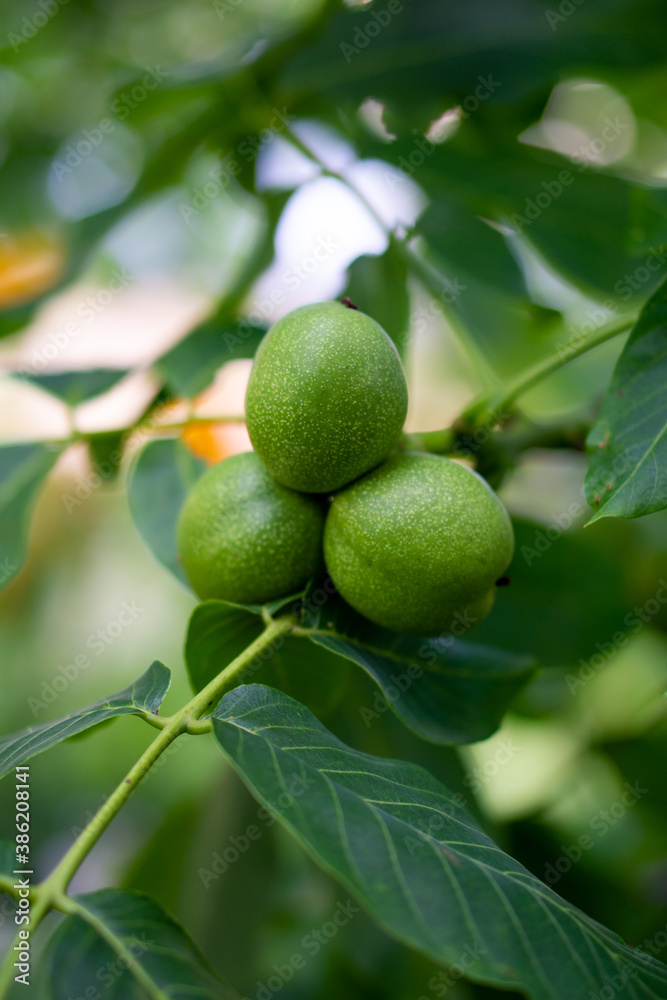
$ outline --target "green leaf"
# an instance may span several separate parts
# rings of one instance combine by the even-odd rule
[[[565,157],[514,142],[502,143],[495,140],[485,156],[470,151],[462,133],[443,144],[434,146],[412,178],[422,186],[435,205],[454,203],[460,212],[464,210],[516,229],[562,276],[588,291],[618,297],[622,275],[646,263],[647,252],[643,237],[646,228],[664,227],[660,208],[624,179],[603,174],[591,167],[583,170]],[[490,247],[475,262],[473,248],[466,249],[461,236],[461,270],[484,281],[484,272],[489,266]],[[416,149],[414,140],[403,139],[389,146],[379,146],[378,154],[400,166]],[[490,271],[495,286],[501,281],[500,260]],[[642,229],[637,225],[637,212],[641,209]],[[517,289],[516,275],[507,290]],[[510,267],[504,254],[506,271]]]
[[[533,657],[504,651],[462,641],[449,636],[427,639],[397,634],[377,626],[356,613],[337,595],[330,595],[324,606],[313,605],[307,593],[304,599],[304,625],[312,642],[359,665],[372,677],[382,690],[381,711],[389,705],[404,723],[424,738],[436,743],[465,743],[485,739],[496,730],[512,699],[538,666]],[[361,707],[362,715],[369,721],[378,716],[377,703]]]
[[[385,930],[404,943],[444,964],[464,966],[470,980],[524,992],[532,1000],[570,1000],[596,995],[611,982],[632,983],[631,988],[614,988],[616,997],[662,997],[667,990],[667,967],[628,944],[554,893],[490,839],[445,787],[419,766],[360,753],[338,740],[304,707],[283,694],[258,685],[237,688],[225,696],[214,716],[214,732],[225,754],[253,794],[291,832],[321,866],[345,885]]]
[[[315,649],[304,637],[283,637],[265,654],[250,663],[244,676],[248,681],[259,673],[263,682],[273,685],[308,704],[314,711],[327,712],[337,703],[344,691],[348,665],[338,656],[321,649]],[[260,635],[265,627],[259,607],[234,605],[220,600],[208,600],[195,607],[190,619],[185,646],[185,657],[189,678],[194,691],[198,692]],[[295,595],[265,607],[271,614],[285,605],[285,611],[296,610],[295,603],[301,595]]]
[[[236,323],[213,321],[204,323],[161,357],[155,364],[156,369],[166,380],[173,392],[189,398],[194,397],[211,384],[218,369],[233,359],[252,359],[267,328],[254,325],[247,320],[240,320]]]
[[[185,446],[177,439],[162,439],[149,442],[141,451],[132,468],[128,493],[130,509],[136,526],[152,553],[178,579],[187,586],[187,581],[178,557],[176,534],[176,526],[181,507],[189,489],[205,468],[205,464],[194,458]]]
[[[42,485],[63,449],[38,443],[30,443],[0,447],[0,588],[8,583],[18,572],[26,558],[31,513]]]
[[[512,583],[498,595],[497,607],[475,630],[475,639],[481,643],[521,652],[531,651],[544,666],[566,666],[588,658],[595,653],[600,639],[627,629],[628,596],[626,590],[627,581],[633,571],[629,556],[637,551],[638,541],[629,523],[608,522],[596,532],[570,530],[578,520],[567,512],[557,511],[548,525],[513,518],[515,537],[515,554],[506,572]],[[582,498],[571,509],[583,514],[585,506]]]
[[[49,941],[45,960],[49,981],[48,996],[53,999],[88,996],[91,987],[103,986],[105,1000],[185,1000],[196,996],[202,1000],[234,1000],[239,996],[219,976],[186,932],[157,902],[142,893],[112,889],[104,889],[94,893],[73,896],[75,911],[68,915]]]
[[[663,283],[644,307],[619,358],[599,416],[587,439],[590,462],[585,484],[586,499],[595,512],[589,524],[605,516],[638,517],[667,507],[667,281]]]
[[[261,617],[244,607],[217,600],[209,600],[200,604],[194,609],[189,622],[185,645],[185,659],[191,686],[195,692],[199,692],[229,663],[244,651],[261,633],[264,627]]]
[[[91,461],[96,472],[108,481],[115,479],[119,471],[123,455],[123,446],[127,430],[113,430],[111,431],[97,432],[87,435],[87,440]]]
[[[383,327],[393,340],[400,354],[404,358],[409,330],[410,305],[407,287],[407,268],[392,239],[386,252],[378,256],[363,256],[356,259],[348,269],[348,282],[345,294],[364,312],[371,316]]]
[[[17,733],[0,739],[0,778],[12,769],[62,741],[115,717],[128,714],[145,715],[156,715],[170,684],[171,672],[161,663],[155,660],[145,673],[125,689],[84,709],[52,722],[29,727]]]
[[[28,381],[62,400],[70,406],[74,407],[87,400],[106,392],[128,374],[128,370],[114,369],[94,369],[90,370],[63,372],[48,374],[27,375],[21,376]]]
[[[489,285],[507,297],[513,296],[520,299],[527,299],[528,295],[522,273],[503,235],[476,215],[440,192],[418,221],[417,229],[447,265],[447,273],[453,278],[460,277],[464,280],[474,279],[485,285]]]

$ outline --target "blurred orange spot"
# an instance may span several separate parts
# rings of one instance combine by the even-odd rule
[[[230,455],[252,450],[252,446],[244,423],[224,424],[213,423],[192,423],[183,430],[182,439],[189,449],[198,457],[206,461],[210,465],[214,465]]]
[[[38,234],[32,233],[4,234],[0,235],[0,310],[13,307],[36,297],[54,285],[62,273],[64,264],[63,248]]]

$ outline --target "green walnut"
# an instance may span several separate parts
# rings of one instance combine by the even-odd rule
[[[326,493],[336,491],[380,463],[396,444],[405,420],[408,400],[407,386],[400,358],[391,339],[373,319],[359,311],[332,301],[300,307],[283,317],[268,332],[258,349],[246,393],[246,419],[251,442],[273,476],[286,486],[303,492]]]
[[[352,607],[373,622],[395,631],[426,636],[450,633],[458,636],[484,619],[492,607],[497,581],[505,571],[513,555],[513,533],[508,514],[496,494],[479,475],[459,463],[434,455],[398,454],[333,498],[325,525],[324,552],[326,566],[337,589]]]
[[[230,457],[208,470],[192,487],[181,511],[178,524],[178,546],[181,563],[193,588],[201,599],[216,598],[238,603],[262,604],[299,590],[321,567],[321,542],[325,515],[318,500],[287,489],[272,478],[256,454],[249,452]]]

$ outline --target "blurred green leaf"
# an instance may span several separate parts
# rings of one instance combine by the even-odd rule
[[[26,375],[21,377],[62,400],[70,406],[74,407],[87,400],[106,392],[128,374],[128,369],[95,369],[47,374]]]
[[[507,572],[511,585],[502,589],[490,614],[475,630],[476,639],[508,649],[534,653],[545,666],[566,666],[591,657],[598,652],[596,643],[609,640],[619,630],[628,630],[624,620],[631,605],[631,595],[626,586],[630,571],[625,558],[637,543],[632,532],[607,531],[597,537],[580,530],[571,530],[576,519],[567,510],[555,512],[548,526],[514,519],[515,553]],[[574,501],[574,508],[580,516],[584,509],[583,501]]]
[[[266,331],[266,327],[259,327],[246,320],[240,320],[236,323],[221,324],[216,321],[204,323],[159,359],[155,366],[160,375],[164,377],[173,392],[188,398],[194,397],[213,382],[216,373],[226,362],[237,359],[253,357]]]
[[[12,769],[62,741],[115,717],[128,714],[157,714],[162,701],[169,688],[171,677],[170,671],[159,661],[155,661],[138,680],[118,693],[53,722],[29,727],[15,734],[0,739],[0,778]]]
[[[409,331],[410,304],[407,286],[407,268],[392,238],[385,253],[378,256],[360,256],[348,268],[348,281],[345,294],[365,313],[369,315],[383,327],[393,340],[400,354],[404,358]]]
[[[199,692],[226,666],[245,650],[263,631],[264,625],[261,618],[246,608],[217,600],[208,600],[198,605],[191,615],[185,642],[185,658],[188,674],[193,691]]]
[[[476,279],[483,285],[489,285],[509,298],[527,299],[528,295],[522,273],[502,234],[471,212],[444,195],[439,195],[418,220],[417,229],[446,264],[448,277],[460,276],[463,280]]]
[[[380,687],[383,695],[359,710],[368,725],[390,706],[403,722],[423,738],[438,743],[465,743],[484,739],[496,730],[512,699],[538,666],[533,656],[510,653],[444,636],[437,639],[422,639],[390,632],[357,615],[338,595],[330,594],[325,604],[317,605],[312,603],[312,590],[304,596],[303,625],[313,643],[362,667]]]
[[[39,443],[0,446],[0,588],[7,585],[19,571],[26,557],[32,510],[44,481],[62,452],[62,448],[49,446]]]
[[[194,458],[185,446],[177,439],[160,439],[149,442],[139,454],[131,470],[128,494],[130,509],[136,526],[154,556],[181,582],[188,585],[178,557],[176,534],[177,520],[188,490],[205,469],[204,463]]]
[[[495,144],[482,155],[469,151],[462,138],[455,137],[444,144],[434,146],[413,177],[436,202],[443,196],[479,215],[510,226],[521,234],[563,276],[586,290],[616,296],[621,294],[624,275],[645,262],[646,250],[636,219],[637,205],[641,205],[643,227],[653,222],[667,235],[662,214],[656,206],[652,212],[641,191],[624,179],[607,175],[590,166],[583,168],[563,156],[517,143]],[[414,151],[415,145],[404,139],[389,147],[391,159],[396,163]],[[485,258],[480,258],[475,274],[481,282],[485,280]],[[471,274],[475,263],[474,256],[469,254],[467,258]],[[651,278],[645,287],[649,289],[658,281],[657,276]]]
[[[359,753],[338,740],[301,704],[269,688],[253,684],[227,693],[213,717],[214,732],[225,754],[253,793],[328,872],[341,881],[391,935],[451,967],[469,955],[465,975],[477,982],[522,989],[533,1000],[566,1000],[600,991],[617,976],[656,997],[667,988],[667,967],[631,946],[561,898],[492,842],[446,788],[419,766]],[[289,794],[289,805],[276,809],[275,799]]]
[[[346,663],[339,657],[322,649],[316,649],[304,638],[290,636],[281,638],[264,653],[249,663],[243,674],[244,679],[248,680],[258,675],[264,683],[275,686],[289,694],[302,700],[315,711],[328,712],[343,694],[347,669]],[[197,606],[190,619],[185,646],[185,657],[189,678],[194,691],[198,692],[263,632],[265,626],[258,608],[243,607],[218,600],[209,600]],[[299,595],[289,600],[293,605]]]
[[[52,1000],[61,1000],[65,997],[83,996],[98,983],[103,985],[108,1000],[143,1000],[147,997],[169,997],[178,1000],[196,996],[206,1000],[237,1000],[238,996],[219,976],[182,927],[149,896],[125,890],[104,889],[93,893],[73,896],[76,908],[56,930],[47,947],[46,961],[50,980],[48,995]]]
[[[279,71],[280,90],[291,98],[292,105],[309,111],[334,106],[353,112],[370,96],[385,104],[385,121],[392,132],[425,131],[431,121],[457,104],[482,127],[493,114],[498,118],[509,107],[514,113],[513,123],[524,127],[538,117],[551,87],[565,75],[618,79],[621,86],[633,70],[662,66],[662,57],[656,35],[663,28],[662,13],[654,0],[641,0],[631,9],[610,0],[600,0],[566,12],[536,4],[517,5],[508,0],[479,0],[465,7],[428,0],[422,3],[378,6],[356,5],[334,11],[309,46],[302,46]]]
[[[663,283],[644,308],[619,358],[599,415],[587,439],[590,461],[585,487],[587,500],[595,512],[588,524],[605,517],[636,517],[667,508],[667,281]]]
[[[42,300],[42,296],[41,298],[11,308],[0,311],[0,338],[13,334],[21,330],[29,324]]]
[[[118,474],[123,455],[123,445],[127,433],[125,429],[91,433],[86,438],[94,471],[108,480],[113,480]]]

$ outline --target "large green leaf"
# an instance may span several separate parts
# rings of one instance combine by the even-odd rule
[[[30,727],[12,735],[0,739],[0,778],[12,769],[62,741],[81,733],[118,716],[132,714],[147,716],[157,714],[162,701],[169,688],[171,675],[167,667],[155,660],[145,673],[125,689],[84,709],[52,722]]]
[[[158,439],[150,442],[144,446],[132,468],[129,489],[129,505],[136,526],[155,557],[183,583],[188,583],[178,557],[176,534],[176,527],[179,513],[189,489],[205,468],[204,464],[195,458],[178,439]]]
[[[532,1000],[583,1000],[611,985],[615,996],[630,1000],[667,996],[667,968],[568,904],[494,843],[448,791],[426,771],[417,766],[360,753],[340,742],[303,706],[280,693],[256,684],[227,693],[214,715],[214,732],[225,754],[249,788],[325,869],[340,880],[390,934],[438,961],[464,970],[469,979],[507,989],[522,990]]]
[[[31,513],[43,482],[60,455],[62,449],[38,443],[29,443],[0,447],[0,587],[4,586],[17,574],[26,557]]]
[[[641,207],[643,229],[657,223],[659,216],[664,237],[663,213],[627,181],[601,173],[591,168],[583,171],[565,157],[517,143],[496,146],[485,156],[471,154],[461,136],[436,146],[414,176],[436,203],[441,199],[452,200],[478,215],[509,225],[523,235],[552,266],[569,280],[587,289],[617,296],[623,275],[646,263],[647,254],[643,230],[639,229],[637,215]],[[384,151],[384,156],[398,164],[414,150],[414,144],[402,139]],[[486,253],[477,263],[477,277],[484,282]],[[464,262],[470,275],[475,267],[474,255],[467,253]],[[493,271],[497,285],[499,274],[497,264]],[[647,289],[658,278],[651,276]]]
[[[89,399],[106,392],[128,374],[128,370],[114,369],[93,369],[88,370],[29,375],[24,376],[26,380],[32,383],[64,401],[70,406],[75,406]]]
[[[249,664],[243,679],[249,681],[259,674],[263,682],[277,687],[302,701],[319,713],[328,712],[344,693],[348,664],[338,656],[323,649],[317,649],[303,637],[285,636]],[[185,658],[190,681],[195,692],[199,691],[258,637],[265,627],[259,607],[233,605],[219,600],[208,600],[196,607],[190,619],[185,646]],[[265,610],[272,614],[284,605],[286,612],[298,610],[299,594],[267,606]]]
[[[474,644],[444,635],[437,639],[425,639],[397,634],[375,625],[356,613],[336,594],[329,594],[325,604],[312,603],[313,589],[304,598],[303,624],[312,642],[361,666],[379,685],[383,695],[359,710],[368,724],[379,717],[389,705],[407,726],[428,740],[439,743],[466,743],[484,739],[495,731],[514,696],[538,666],[533,657]]]
[[[197,997],[203,1000],[234,1000],[239,996],[219,976],[182,927],[154,900],[141,893],[104,888],[96,893],[73,896],[73,910],[55,932],[47,947],[45,959],[49,981],[47,996],[53,1000],[89,996],[91,987],[108,1000],[182,1000]]]
[[[589,523],[608,516],[638,517],[667,507],[667,282],[663,282],[644,308],[619,358],[599,415],[586,442],[590,453],[590,463],[585,486],[587,500],[595,512]]]

